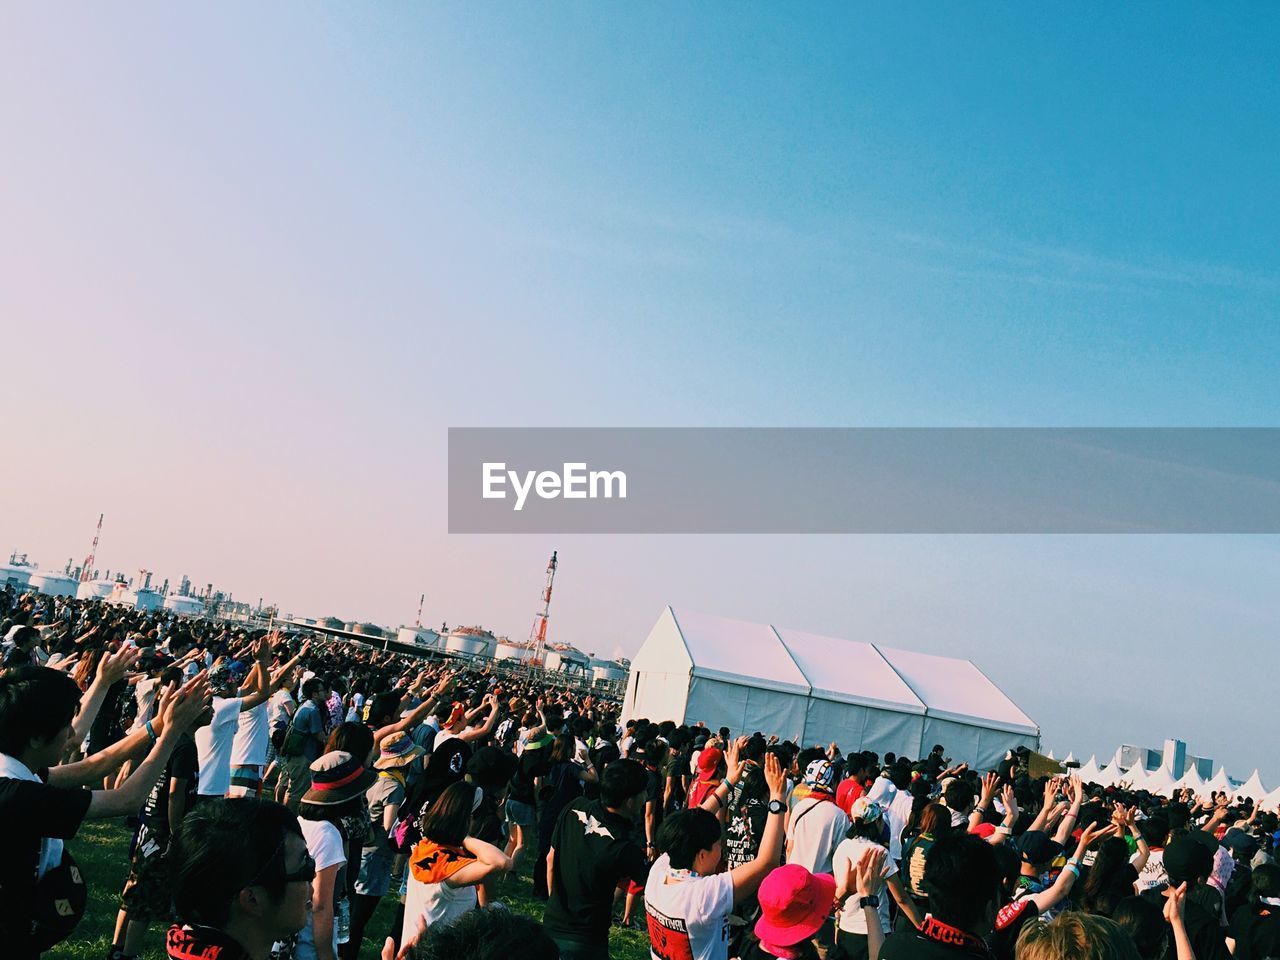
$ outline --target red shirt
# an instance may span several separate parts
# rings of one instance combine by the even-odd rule
[[[720,785],[721,781],[712,781],[698,780],[690,789],[688,797],[688,807],[693,808],[701,806],[702,802]]]
[[[838,786],[835,797],[836,804],[844,811],[847,816],[852,816],[851,809],[854,802],[866,792],[861,784],[856,778],[847,778]]]

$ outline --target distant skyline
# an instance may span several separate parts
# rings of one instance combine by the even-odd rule
[[[1274,359],[1280,352],[1280,87],[1273,68],[1280,9],[1080,5],[1067,8],[815,8],[802,18],[769,6],[316,7],[294,3],[183,8],[147,3],[109,9],[13,4],[0,11],[0,104],[8,122],[0,170],[0,318],[6,431],[0,483],[0,551],[27,550],[46,567],[84,558],[99,512],[107,513],[98,566],[181,576],[308,614],[411,623],[424,590],[427,622],[478,622],[516,638],[528,635],[550,551],[561,553],[549,636],[601,653],[636,650],[665,604],[972,659],[1042,726],[1046,746],[1081,757],[1176,736],[1241,777],[1259,766],[1269,787],[1280,783],[1280,754],[1264,736],[1279,620],[1280,537],[569,537],[448,536],[443,466],[449,425],[962,426],[1280,426]]]

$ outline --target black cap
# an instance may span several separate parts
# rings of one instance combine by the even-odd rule
[[[1236,858],[1251,859],[1258,849],[1258,841],[1241,828],[1234,827],[1227,830],[1222,839],[1222,845],[1228,848]]]
[[[517,760],[515,756],[495,746],[485,746],[476,751],[467,764],[467,773],[475,784],[488,792],[496,792],[506,785],[516,770]]]
[[[1163,861],[1170,885],[1174,886],[1200,878],[1207,878],[1213,870],[1213,853],[1193,835],[1187,834],[1176,838],[1165,847]]]
[[[1023,833],[1017,842],[1018,849],[1022,856],[1023,861],[1033,864],[1049,864],[1063,852],[1063,846],[1050,838],[1048,834],[1042,831],[1034,830]]]

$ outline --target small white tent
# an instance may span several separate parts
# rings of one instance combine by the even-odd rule
[[[1089,760],[1078,769],[1077,774],[1083,783],[1099,783],[1099,777],[1101,773],[1097,765],[1096,756],[1091,756]]]
[[[1232,786],[1224,768],[1221,764],[1216,774],[1204,785],[1205,793],[1230,791]]]
[[[1175,784],[1175,789],[1191,789],[1194,793],[1198,794],[1203,790],[1205,782],[1200,776],[1195,766],[1190,764],[1184,774]]]
[[[1148,792],[1164,796],[1170,796],[1174,786],[1174,779],[1170,771],[1162,766],[1149,774],[1145,782],[1144,787]]]
[[[1248,779],[1234,794],[1234,799],[1249,798],[1256,802],[1262,800],[1268,793],[1261,781],[1259,772],[1256,768]]]
[[[632,662],[623,709],[624,718],[643,718],[730,727],[735,733],[759,731],[811,743],[836,741],[846,752],[865,748],[920,757],[936,743],[944,744],[949,755],[981,767],[993,767],[1013,746],[1039,747],[1039,728],[971,662],[700,614],[666,608]]]

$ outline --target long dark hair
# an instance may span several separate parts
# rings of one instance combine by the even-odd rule
[[[555,736],[548,759],[551,764],[569,762],[573,760],[576,748],[576,741],[572,734],[562,733]]]
[[[1120,897],[1132,892],[1119,890],[1115,881],[1118,873],[1129,861],[1130,854],[1126,843],[1121,837],[1109,837],[1100,844],[1094,861],[1085,880],[1081,902],[1081,906],[1089,913],[1110,917]]]
[[[419,827],[423,837],[443,846],[460,847],[467,836],[477,787],[464,781],[448,786],[422,816]]]

